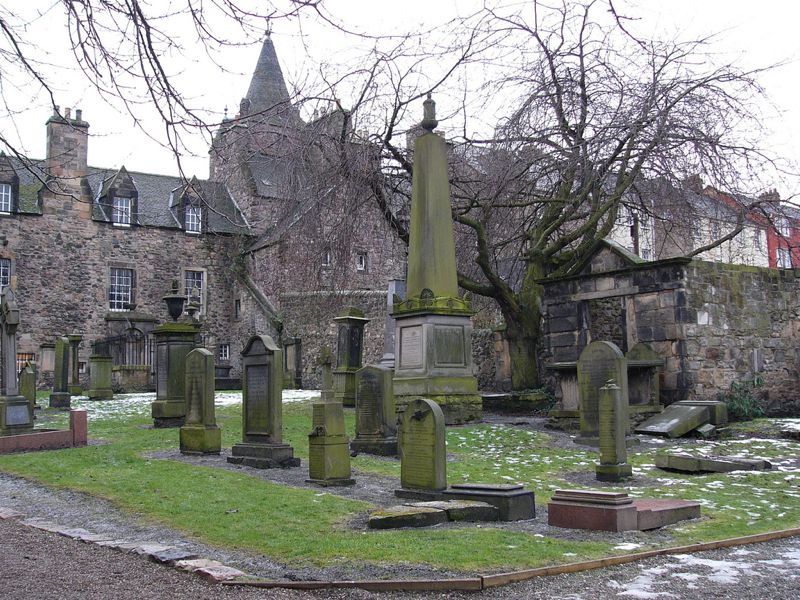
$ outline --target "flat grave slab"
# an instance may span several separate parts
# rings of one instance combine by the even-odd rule
[[[752,470],[759,471],[771,469],[772,465],[769,461],[762,459],[754,459],[739,457],[717,457],[711,458],[694,456],[686,454],[661,454],[656,456],[655,464],[658,468],[688,473],[697,473],[712,472],[723,473],[742,470]]]
[[[700,514],[700,502],[668,499],[631,499],[626,493],[602,492],[591,490],[557,490],[548,504],[548,524],[557,527],[619,532],[633,530],[646,530],[655,529],[687,519],[698,518]]]
[[[371,514],[368,521],[368,527],[372,529],[386,529],[406,527],[425,527],[440,524],[448,521],[447,511],[429,506],[398,505],[376,511]]]
[[[485,502],[465,500],[443,500],[441,501],[420,502],[410,504],[410,506],[436,508],[443,510],[447,513],[448,520],[453,521],[468,522],[499,521],[499,510],[494,506]]]
[[[708,406],[691,406],[674,404],[669,406],[661,413],[650,418],[638,426],[635,431],[639,433],[662,436],[673,438],[682,436],[710,421],[710,410]]]

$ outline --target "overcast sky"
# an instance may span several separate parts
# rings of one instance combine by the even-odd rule
[[[785,65],[760,78],[776,108],[767,124],[773,132],[767,146],[800,163],[800,110],[797,105],[800,68],[796,29],[800,14],[800,5],[788,0],[764,0],[757,2],[738,0],[619,0],[619,5],[629,14],[642,18],[630,26],[645,35],[693,37],[715,33],[721,60],[738,60],[745,69],[787,61]],[[107,103],[75,75],[58,80],[57,104],[81,109],[90,126],[89,163],[94,166],[118,167],[124,164],[129,170],[177,175],[176,161],[169,151],[136,129],[132,118],[115,103]],[[417,29],[459,14],[466,14],[483,3],[477,0],[410,0],[395,2],[368,0],[327,0],[330,10],[354,28],[376,33]],[[186,56],[185,80],[192,83],[187,89],[192,102],[220,120],[227,105],[232,116],[246,90],[261,46],[257,44],[229,51],[224,58],[227,73],[193,56]],[[342,35],[314,29],[307,24],[300,36],[294,23],[276,23],[273,38],[288,80],[302,82],[306,72],[314,70],[316,60],[335,60],[346,52]],[[33,84],[15,94],[20,101],[0,116],[2,131],[33,158],[44,158],[45,138],[44,123],[49,115],[48,101]],[[63,15],[58,7],[33,23],[28,33],[49,54],[47,59],[56,64],[68,65]],[[198,134],[193,146],[194,156],[184,157],[184,171],[202,177],[208,176],[207,142]],[[144,124],[153,137],[163,140],[163,127],[155,119]],[[800,191],[797,179],[779,184],[783,196]],[[24,5],[27,10],[45,11],[53,2],[35,0]]]

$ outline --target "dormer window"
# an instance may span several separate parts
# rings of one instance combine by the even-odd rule
[[[0,213],[11,213],[13,205],[12,202],[12,188],[11,184],[7,183],[0,183]]]
[[[120,226],[129,226],[131,221],[131,199],[124,197],[115,197],[113,198],[112,213],[112,224]]]
[[[202,229],[202,209],[200,206],[192,204],[187,204],[185,210],[185,231],[188,233],[201,233]]]

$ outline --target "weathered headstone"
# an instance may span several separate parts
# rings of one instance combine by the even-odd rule
[[[55,348],[54,380],[53,387],[53,391],[50,395],[49,400],[49,406],[52,408],[66,408],[70,407],[71,399],[68,380],[69,374],[69,342],[68,338],[63,336],[56,339]]]
[[[600,462],[596,467],[596,476],[599,481],[605,481],[616,482],[632,476],[632,467],[627,461],[626,433],[628,425],[628,410],[627,399],[622,396],[621,390],[614,381],[610,381],[600,389],[599,406],[599,430]]]
[[[221,447],[221,431],[215,421],[214,392],[214,355],[205,348],[198,348],[193,350],[187,355],[185,380],[186,406],[185,424],[180,428],[180,450],[182,454],[219,454]]]
[[[628,384],[629,406],[634,407],[647,407],[654,411],[660,410],[660,382],[659,371],[663,369],[665,360],[648,345],[640,342],[634,345],[626,354],[628,374]]]
[[[150,405],[155,427],[181,427],[185,421],[185,363],[187,355],[195,348],[199,326],[190,318],[183,322],[177,321],[183,310],[185,297],[179,294],[178,282],[173,282],[172,292],[163,297],[173,321],[165,323],[154,329],[153,334],[156,341],[156,400]]]
[[[302,389],[302,343],[300,337],[291,337],[283,340],[284,360],[284,389]]]
[[[79,347],[83,337],[79,334],[71,334],[67,336],[70,344],[70,362],[71,382],[69,387],[69,391],[72,396],[77,396],[82,395],[83,391],[79,379]]]
[[[38,408],[36,402],[36,390],[37,372],[36,363],[33,361],[28,361],[20,372],[19,375],[19,393],[25,398],[31,406],[32,411]]]
[[[353,452],[391,456],[397,455],[397,439],[395,410],[392,386],[392,371],[383,367],[367,366],[356,372],[355,438],[351,441],[350,446]]]
[[[17,377],[16,358],[16,333],[20,320],[20,316],[14,293],[9,286],[5,286],[0,293],[0,435],[29,431],[33,426],[33,407],[25,397],[19,393]]]
[[[113,399],[112,376],[113,361],[111,356],[101,354],[95,351],[89,356],[89,370],[90,384],[89,388],[85,393],[88,398],[92,400],[98,400]]]
[[[416,138],[415,144],[408,262],[407,295],[405,300],[395,299],[392,309],[396,324],[395,344],[396,350],[394,385],[395,402],[399,413],[414,398],[427,397],[441,406],[447,424],[461,423],[481,418],[482,406],[476,379],[473,373],[471,307],[467,298],[459,295],[447,160],[446,140],[432,132],[437,124],[433,99],[429,98],[424,102],[423,134]]]
[[[599,445],[599,404],[600,388],[610,380],[614,380],[620,388],[620,392],[627,402],[627,369],[624,355],[615,344],[605,341],[597,341],[589,343],[581,354],[577,364],[577,374],[579,390],[580,433],[575,439],[576,443]]]
[[[281,349],[276,345],[272,338],[266,335],[256,335],[249,340],[241,354],[243,393],[243,441],[232,446],[232,456],[228,457],[228,462],[259,468],[271,468],[299,466],[300,460],[293,457],[293,447],[282,442],[282,400],[283,362]]]
[[[446,449],[444,416],[440,407],[430,399],[418,398],[409,403],[402,416],[399,434],[399,450],[401,465],[401,488],[394,493],[401,497],[438,498],[447,487],[446,470]]]
[[[333,319],[337,326],[337,341],[336,368],[333,373],[335,398],[345,406],[351,407],[355,405],[355,373],[362,365],[364,327],[369,321],[361,310],[353,307],[348,307],[338,316]]]
[[[351,485],[356,482],[351,478],[351,470],[348,440],[345,431],[344,411],[341,403],[332,398],[329,390],[323,390],[322,399],[312,405],[312,430],[309,436],[309,482],[324,486],[340,486]],[[323,365],[323,385],[330,385],[329,365]]]

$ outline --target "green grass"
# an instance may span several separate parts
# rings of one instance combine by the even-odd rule
[[[238,472],[146,458],[148,452],[177,448],[178,430],[145,428],[152,422],[144,409],[115,416],[90,419],[90,438],[106,442],[78,449],[0,456],[0,469],[55,487],[77,490],[107,499],[124,511],[148,521],[168,525],[206,543],[242,549],[297,563],[328,565],[342,562],[421,563],[453,570],[486,572],[510,568],[527,568],[618,554],[611,543],[568,540],[473,524],[445,529],[375,531],[354,529],[347,524],[375,507],[367,503],[349,500],[321,490],[289,488]],[[630,457],[637,474],[650,478],[652,485],[627,490],[637,496],[695,499],[703,501],[703,519],[674,527],[674,544],[711,540],[800,525],[800,495],[797,491],[798,474],[780,471],[751,474],[689,476],[670,474],[654,469],[654,452],[634,451]],[[553,447],[550,434],[503,426],[482,424],[448,428],[448,481],[520,482],[535,491],[537,503],[545,504],[556,488],[577,487],[564,478],[573,471],[593,472],[597,454],[580,446],[566,449]],[[307,436],[310,425],[310,404],[297,402],[284,408],[284,439],[294,447],[296,456],[307,459]],[[782,441],[750,443],[732,440],[711,445],[715,454],[758,454],[773,457],[792,455]],[[240,405],[219,408],[216,415],[223,430],[223,445],[228,447],[241,439]],[[352,460],[354,469],[399,478],[399,462],[361,455]],[[37,426],[66,426],[64,412],[43,410]],[[354,415],[348,410],[347,425],[352,432]],[[649,548],[646,536],[636,540]]]

